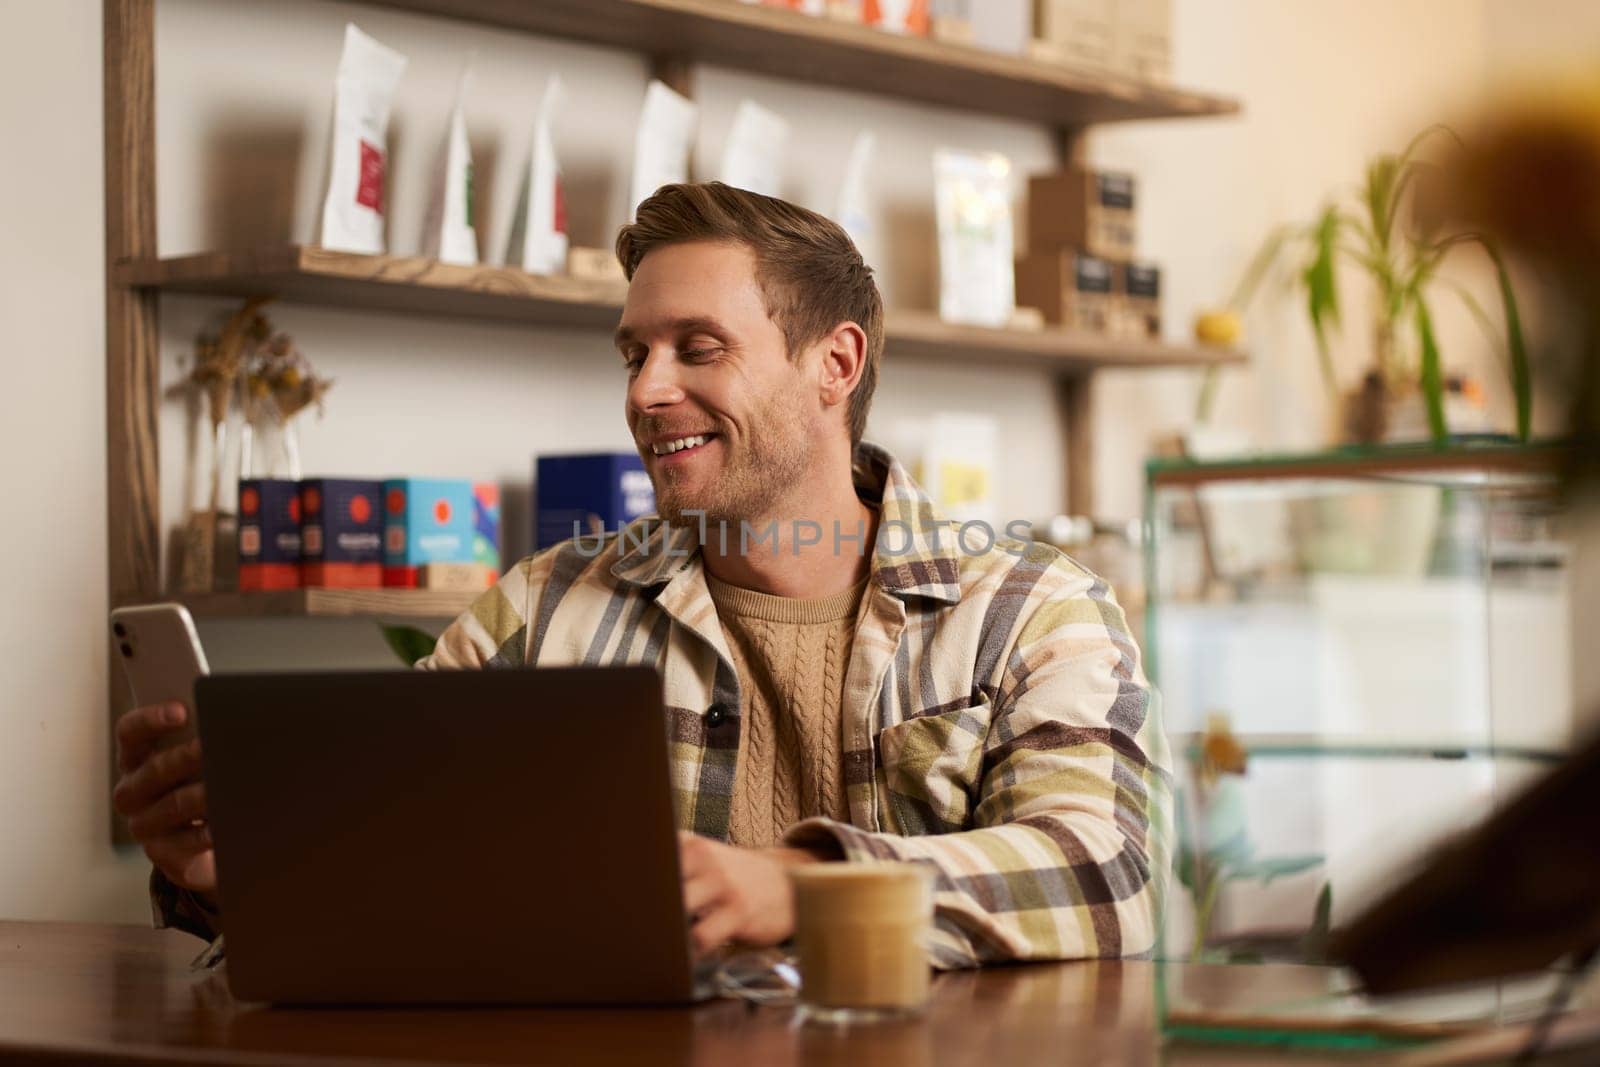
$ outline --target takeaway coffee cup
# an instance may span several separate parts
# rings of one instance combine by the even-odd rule
[[[805,864],[790,871],[795,907],[795,943],[801,977],[800,1004],[806,1017],[829,1022],[855,1022],[918,1014],[927,1005],[931,978],[927,946],[933,909],[933,873],[927,866],[908,863],[831,863]]]

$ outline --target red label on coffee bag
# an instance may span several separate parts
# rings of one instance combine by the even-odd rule
[[[364,140],[360,142],[360,174],[356,202],[381,214],[385,163],[383,151]]]

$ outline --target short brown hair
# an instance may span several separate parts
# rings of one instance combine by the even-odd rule
[[[847,420],[853,446],[861,441],[884,347],[882,300],[870,269],[843,228],[822,215],[778,199],[715,182],[666,184],[638,206],[635,222],[623,226],[616,241],[616,255],[630,281],[644,257],[657,247],[694,241],[738,242],[752,249],[768,315],[783,332],[790,359],[846,320],[861,326],[866,338],[865,367],[848,403]]]

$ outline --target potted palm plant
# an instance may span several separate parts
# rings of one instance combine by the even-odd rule
[[[1434,327],[1435,298],[1444,290],[1458,297],[1504,356],[1514,400],[1517,438],[1526,441],[1530,432],[1532,386],[1520,314],[1510,277],[1497,246],[1481,233],[1448,226],[1437,191],[1437,165],[1423,157],[1421,150],[1443,135],[1460,144],[1448,127],[1432,126],[1416,136],[1400,154],[1381,154],[1369,162],[1353,203],[1330,202],[1312,222],[1275,229],[1252,260],[1224,309],[1205,312],[1195,322],[1200,341],[1227,343],[1237,339],[1239,318],[1272,268],[1288,257],[1295,265],[1294,284],[1304,298],[1324,381],[1333,397],[1342,399],[1343,433],[1348,440],[1367,443],[1404,436],[1407,424],[1419,423],[1436,445],[1449,439],[1445,405],[1446,381]],[[1359,267],[1375,292],[1371,361],[1358,387],[1342,394],[1330,354],[1330,337],[1341,325],[1340,264]],[[1467,247],[1478,247],[1493,264],[1501,322],[1498,327],[1478,295],[1440,271],[1450,254]],[[1197,414],[1202,424],[1209,418],[1217,384],[1214,367],[1203,385]],[[1406,412],[1420,410],[1420,418],[1406,418]]]

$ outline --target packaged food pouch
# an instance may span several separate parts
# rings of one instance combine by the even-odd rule
[[[354,24],[347,24],[337,76],[328,190],[323,207],[320,244],[327,249],[372,254],[384,253],[384,202],[387,161],[386,135],[392,101],[407,62],[405,57],[362,33]]]
[[[634,215],[638,205],[663,185],[688,181],[689,158],[698,112],[697,106],[659,80],[652,80],[648,87],[637,131],[631,194],[630,220]]]
[[[479,262],[474,215],[473,169],[464,116],[464,98],[470,82],[470,60],[461,73],[434,181],[430,204],[424,224],[422,255],[446,263],[472,266]]]
[[[855,137],[844,171],[839,191],[835,219],[850,237],[867,263],[873,262],[874,229],[869,190],[869,185],[876,148],[876,136],[871,130],[861,130]]]
[[[553,135],[554,118],[564,104],[565,91],[560,76],[552,75],[549,79],[536,116],[532,146],[521,186],[506,255],[506,263],[534,273],[559,273],[565,268],[569,242],[567,231],[565,204]]]
[[[940,316],[946,321],[1000,327],[1008,324],[1014,309],[1013,231],[1010,200],[1010,161],[1003,155],[941,149],[935,152],[935,183],[940,281]]]
[[[863,0],[863,20],[866,24],[896,33],[926,36],[929,30],[929,0]]]
[[[726,184],[769,196],[779,196],[784,156],[789,134],[789,125],[782,117],[748,99],[739,104],[724,148],[721,179]]]

